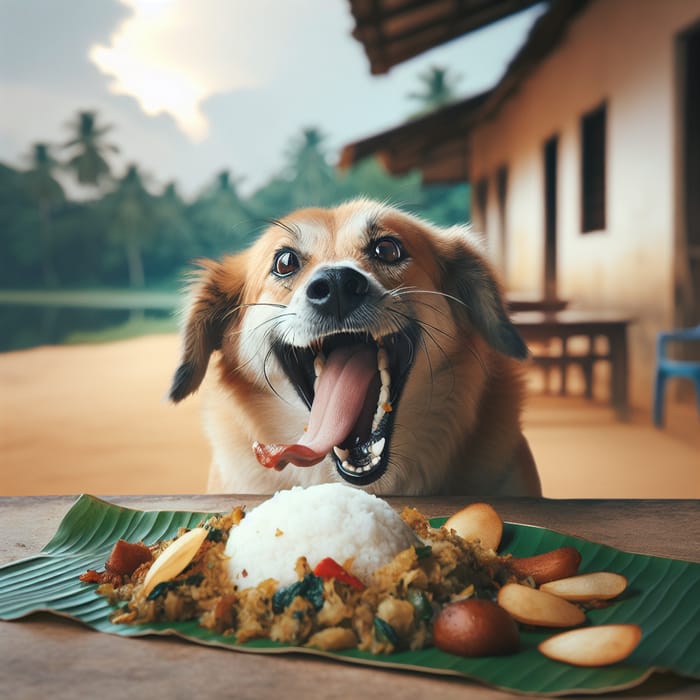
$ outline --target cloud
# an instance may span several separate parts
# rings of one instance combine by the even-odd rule
[[[371,77],[362,46],[350,36],[354,24],[345,0],[61,0],[0,0],[0,92],[3,98],[3,115],[0,121],[0,160],[24,165],[32,142],[62,143],[68,140],[67,121],[80,110],[97,109],[101,122],[115,126],[109,137],[122,151],[111,161],[116,175],[132,160],[150,175],[154,187],[175,178],[185,194],[194,195],[224,167],[245,178],[243,188],[250,192],[281,170],[288,145],[303,127],[316,126],[327,135],[330,155],[345,143],[398,124],[415,107],[405,96],[416,88],[416,76],[431,64],[448,66],[465,76],[459,87],[463,95],[489,87],[499,76],[537,14],[538,5],[510,19],[433,50],[393,69],[389,76]]]
[[[114,78],[109,87],[111,92],[134,97],[146,115],[169,114],[181,130],[196,142],[204,141],[209,131],[209,123],[202,109],[203,102],[214,95],[261,85],[265,78],[264,63],[257,66],[252,57],[250,35],[251,29],[249,11],[246,3],[229,3],[224,0],[207,0],[193,4],[188,0],[121,0],[131,11],[131,15],[121,23],[107,45],[95,43],[90,49],[89,58],[102,72]]]

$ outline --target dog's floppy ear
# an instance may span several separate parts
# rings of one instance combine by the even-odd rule
[[[226,264],[231,261],[226,259],[222,263],[208,260],[199,261],[202,270],[197,281],[193,286],[192,299],[183,333],[183,351],[181,363],[175,373],[169,395],[170,400],[177,403],[196,390],[205,376],[210,356],[214,351],[220,349],[225,326],[230,323],[239,304],[244,280],[240,265]]]
[[[470,321],[493,348],[509,356],[519,359],[525,359],[528,355],[527,346],[508,316],[502,291],[493,271],[487,261],[460,237],[449,235],[449,243],[442,251],[441,257],[443,280],[445,291],[457,300],[453,305],[458,315],[466,313]]]

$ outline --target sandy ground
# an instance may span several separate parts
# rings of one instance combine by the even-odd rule
[[[0,354],[0,495],[30,495],[90,493],[98,495],[173,493],[204,493],[209,460],[209,449],[201,429],[198,397],[191,397],[176,407],[165,400],[172,373],[178,362],[179,342],[175,336],[162,335],[100,345],[44,347],[26,351]],[[670,406],[667,429],[660,431],[652,427],[647,411],[634,411],[630,422],[618,423],[605,403],[533,394],[524,417],[525,430],[537,460],[546,496],[557,498],[619,497],[632,498],[700,498],[700,424],[694,404]]]
[[[175,406],[166,400],[172,374],[179,362],[179,342],[175,336],[153,336],[106,344],[45,347],[0,355],[0,493],[6,495],[91,493],[96,494],[196,493],[205,492],[209,449],[200,427],[199,402],[196,396]]]

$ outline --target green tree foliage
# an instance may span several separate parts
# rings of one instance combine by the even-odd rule
[[[255,218],[251,210],[242,200],[237,191],[237,183],[228,170],[224,170],[217,175],[214,183],[203,192],[191,206],[189,214],[195,236],[195,240],[198,256],[216,257],[225,252],[234,252],[246,247],[249,241],[247,231]]]
[[[39,209],[27,183],[27,174],[0,164],[0,287],[20,287],[29,279],[34,286],[40,286],[45,283],[41,266]]]
[[[155,229],[156,207],[155,198],[146,190],[137,166],[133,164],[128,166],[126,174],[117,181],[115,189],[104,197],[102,203],[109,217],[109,234],[123,249],[128,271],[129,285],[133,287],[144,287],[146,282],[143,258],[143,250],[146,240],[152,238]]]
[[[110,176],[110,169],[107,159],[107,152],[118,153],[118,147],[104,142],[104,137],[113,127],[98,125],[98,118],[95,111],[81,111],[69,126],[74,133],[73,138],[64,144],[64,149],[69,149],[73,153],[65,165],[74,172],[79,183],[86,185],[97,186]]]
[[[424,202],[424,195],[419,172],[414,172],[404,176],[393,176],[389,174],[376,158],[368,158],[359,162],[338,178],[338,188],[341,201],[364,196],[375,197],[383,201],[414,211],[420,210]]]
[[[251,199],[252,208],[261,213],[264,218],[278,218],[295,209],[312,206],[330,206],[338,201],[338,189],[337,176],[327,157],[324,136],[318,128],[305,128],[299,136],[293,140],[285,155],[285,162],[282,171],[256,192]]]
[[[166,279],[183,266],[186,262],[199,253],[196,249],[192,222],[188,212],[188,205],[179,193],[175,182],[169,182],[161,193],[154,198],[153,225],[152,235],[145,245],[145,266],[156,280]]]
[[[327,159],[325,144],[325,137],[318,128],[304,128],[299,138],[293,142],[287,156],[288,160],[287,170],[290,183],[291,205],[292,209],[311,206],[326,206],[332,204],[336,196],[335,174]]]
[[[35,145],[31,166],[23,172],[0,164],[0,287],[36,287],[56,284],[58,279],[63,286],[155,286],[177,288],[194,258],[218,256],[247,247],[267,221],[302,206],[330,206],[361,195],[403,207],[441,225],[464,223],[469,217],[467,185],[423,187],[419,172],[399,177],[390,176],[376,159],[366,159],[344,172],[338,172],[329,159],[325,136],[319,128],[306,128],[290,143],[279,172],[248,196],[240,195],[239,181],[224,169],[194,201],[185,201],[172,182],[154,194],[137,165],[130,165],[122,177],[112,181],[109,155],[117,150],[103,140],[110,127],[102,126],[95,112],[81,112],[71,128],[77,133],[65,146],[71,151],[66,166],[82,184],[112,183],[110,189],[85,202],[67,199],[56,177],[57,165],[47,144]]]
[[[412,115],[412,117],[420,116],[445,106],[456,100],[458,95],[456,88],[461,76],[451,74],[450,69],[437,66],[432,66],[418,76],[421,84],[419,91],[409,93],[408,98],[419,102],[420,106],[418,112]]]
[[[36,143],[33,149],[32,168],[26,173],[26,184],[31,195],[37,204],[39,213],[40,251],[41,266],[44,283],[47,287],[53,287],[58,285],[58,278],[53,260],[53,237],[52,214],[54,208],[64,202],[65,196],[63,189],[53,175],[59,163],[51,156],[47,143]]]

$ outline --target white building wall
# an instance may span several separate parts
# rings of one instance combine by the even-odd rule
[[[676,107],[675,36],[700,20],[700,0],[597,0],[573,20],[559,45],[521,85],[492,118],[471,133],[471,182],[489,177],[489,205],[484,225],[495,260],[500,260],[495,182],[496,169],[505,163],[508,167],[506,283],[511,292],[543,293],[544,217],[543,145],[551,135],[559,135],[557,198],[558,257],[557,266],[559,296],[573,301],[580,308],[617,310],[637,319],[631,330],[631,390],[633,404],[650,405],[655,333],[673,324],[673,273],[676,166],[674,158]],[[607,101],[606,229],[581,235],[580,130],[581,116],[603,102]]]

